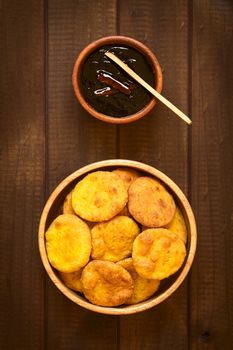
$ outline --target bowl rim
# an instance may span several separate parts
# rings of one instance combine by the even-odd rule
[[[181,284],[187,275],[193,262],[196,250],[197,240],[197,231],[195,219],[192,209],[186,197],[180,188],[165,174],[152,166],[137,161],[122,159],[111,159],[96,162],[82,167],[71,174],[61,181],[48,198],[41,215],[38,233],[38,242],[41,259],[45,269],[51,279],[55,285],[64,295],[77,304],[87,309],[101,314],[124,315],[131,314],[147,310],[157,305],[169,297]],[[45,235],[45,227],[48,214],[55,200],[62,191],[72,182],[79,177],[93,171],[101,170],[99,168],[116,167],[132,167],[140,171],[146,172],[150,175],[154,176],[161,180],[177,196],[185,211],[190,229],[190,244],[186,262],[177,278],[167,290],[151,299],[149,299],[140,303],[122,307],[106,307],[95,305],[85,300],[73,291],[65,286],[57,276],[49,262],[46,251],[44,235]]]
[[[78,100],[84,109],[90,114],[96,118],[103,121],[114,124],[123,124],[132,122],[137,120],[150,113],[155,106],[158,101],[152,96],[151,100],[140,110],[138,112],[125,117],[117,118],[110,116],[104,114],[95,110],[85,99],[80,88],[78,80],[78,76],[81,71],[82,65],[90,54],[97,49],[102,46],[110,44],[124,44],[130,46],[143,54],[149,62],[152,68],[154,75],[156,75],[156,83],[154,87],[161,94],[163,84],[163,80],[162,71],[159,63],[157,58],[150,48],[145,45],[141,42],[133,38],[126,36],[115,35],[113,36],[109,36],[103,37],[92,42],[85,47],[80,53],[76,59],[73,69],[72,78],[72,83],[75,95]]]

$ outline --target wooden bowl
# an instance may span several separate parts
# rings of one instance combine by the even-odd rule
[[[101,47],[106,45],[117,44],[125,45],[133,48],[143,54],[151,66],[156,79],[155,78],[156,83],[154,87],[161,94],[163,81],[161,68],[157,59],[153,52],[146,46],[140,42],[136,40],[129,37],[123,36],[110,36],[108,37],[104,37],[91,43],[83,49],[76,60],[73,70],[72,78],[72,82],[75,94],[78,100],[86,111],[93,116],[101,120],[109,123],[118,124],[123,124],[132,122],[137,120],[148,114],[156,106],[156,100],[153,96],[150,101],[144,108],[140,110],[136,113],[125,117],[117,118],[103,114],[95,110],[85,99],[80,88],[79,83],[79,77],[84,63],[89,55],[94,51]]]
[[[192,264],[195,255],[197,235],[195,219],[190,205],[187,199],[179,187],[167,176],[158,170],[148,165],[134,161],[116,159],[118,160],[109,160],[93,163],[82,168],[76,171],[70,175],[60,183],[50,196],[46,204],[42,213],[39,226],[38,239],[40,253],[43,264],[49,276],[56,286],[64,295],[77,304],[87,309],[100,313],[107,314],[122,315],[136,313],[153,307],[168,298],[179,286],[185,278]],[[126,305],[115,307],[105,307],[93,305],[82,296],[78,294],[66,287],[59,277],[56,271],[49,263],[46,251],[45,242],[45,233],[48,227],[57,215],[66,195],[70,192],[77,182],[90,172],[100,170],[111,170],[117,167],[130,167],[139,171],[146,175],[153,176],[161,180],[167,187],[172,194],[175,200],[182,212],[186,223],[188,235],[186,244],[187,252],[185,261],[177,273],[170,277],[162,281],[159,290],[149,299],[140,303],[132,305]]]

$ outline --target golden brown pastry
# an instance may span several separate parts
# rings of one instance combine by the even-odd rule
[[[129,273],[122,267],[114,263],[109,261],[93,260],[84,268],[81,279],[83,288],[83,292],[85,296],[88,300],[94,304],[102,306],[117,306],[123,304],[132,296],[133,292],[133,281]]]
[[[85,266],[89,260],[91,252],[91,237],[90,230],[87,224],[80,219],[76,216],[69,214],[64,214],[57,217],[52,223],[45,234],[46,243],[46,247],[48,258],[52,266],[58,270],[64,272],[73,272],[78,270]]]
[[[148,227],[161,227],[166,225],[170,223],[175,213],[175,204],[172,196],[159,181],[149,177],[140,177],[134,181],[130,187],[128,192],[129,196],[128,208],[133,218],[141,224]]]
[[[126,216],[116,216],[116,217],[106,222],[99,223],[94,226],[91,231],[92,243],[92,258],[95,259],[107,260],[111,261],[116,262],[130,255],[132,251],[132,247],[135,237],[139,234],[140,230],[138,226],[134,220]]]
[[[185,244],[187,240],[187,231],[184,219],[182,214],[179,208],[177,206],[176,209],[175,214],[172,220],[166,227],[169,230],[173,232],[184,241]]]
[[[62,207],[63,214],[70,214],[75,215],[75,213],[72,206],[72,190],[65,198],[63,205],[63,209]]]
[[[184,242],[174,233],[166,229],[160,228],[156,229],[149,229],[144,231],[138,235],[134,242],[132,255],[134,267],[139,275],[144,278],[151,279],[163,279],[175,273],[182,265],[186,254],[186,250]]]
[[[128,192],[129,187],[133,182],[136,179],[140,176],[140,173],[137,171],[133,169],[125,167],[121,167],[114,170],[112,172],[118,175],[123,181]]]
[[[60,277],[66,286],[71,289],[80,292],[82,292],[81,276],[83,268],[79,270],[74,272],[69,273],[59,272]]]
[[[89,221],[96,222],[105,221],[110,219],[117,215],[126,205],[128,198],[127,190],[125,188],[124,182],[114,173],[106,171],[98,171],[89,174],[76,185],[72,193],[72,205],[75,212],[78,215],[82,218]]]
[[[117,263],[118,264],[125,268],[130,274],[134,282],[134,289],[133,294],[126,302],[126,304],[135,304],[143,301],[147,299],[151,296],[158,290],[160,283],[160,281],[155,279],[146,279],[139,276],[134,267],[132,258],[128,258],[123,260],[122,260]]]

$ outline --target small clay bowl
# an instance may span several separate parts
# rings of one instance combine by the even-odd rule
[[[137,120],[143,117],[152,111],[156,104],[156,99],[151,96],[151,99],[147,105],[136,113],[123,117],[113,117],[99,112],[90,105],[85,99],[81,90],[79,82],[79,77],[84,63],[90,54],[98,49],[103,46],[108,45],[113,45],[118,44],[127,46],[132,48],[142,53],[150,65],[152,70],[155,77],[155,85],[154,87],[160,94],[162,90],[163,80],[161,68],[157,59],[154,53],[146,46],[140,42],[132,38],[124,36],[110,36],[108,37],[104,37],[95,41],[91,43],[83,49],[76,60],[73,70],[72,78],[72,82],[75,94],[78,100],[84,109],[90,114],[96,118],[109,123],[118,124],[123,124],[132,122]]]
[[[192,209],[187,199],[179,187],[167,176],[158,170],[148,165],[136,161],[115,159],[102,161],[90,164],[76,171],[61,182],[50,196],[43,210],[40,221],[38,236],[39,250],[43,264],[49,276],[58,289],[68,298],[77,304],[89,310],[104,314],[125,315],[140,312],[151,308],[157,305],[169,297],[181,284],[187,275],[193,261],[196,249],[197,233],[195,220]],[[168,189],[172,194],[184,217],[187,229],[187,241],[186,245],[187,253],[186,258],[181,268],[172,276],[162,281],[159,290],[151,297],[147,300],[133,305],[123,305],[116,307],[108,307],[98,306],[91,303],[80,294],[76,293],[64,285],[57,272],[50,264],[47,256],[45,244],[45,232],[51,223],[59,214],[59,210],[66,196],[82,178],[91,172],[99,170],[105,170],[109,171],[121,167],[126,167],[135,169],[145,175],[155,177],[165,184]]]

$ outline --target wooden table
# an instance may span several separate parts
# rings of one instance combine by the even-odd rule
[[[0,8],[1,16],[1,163],[0,167],[1,185],[1,250],[0,254],[1,268],[1,327],[0,346],[1,350],[118,349],[124,350],[151,349],[161,350],[180,349],[214,349],[229,350],[233,348],[233,276],[232,193],[233,172],[232,135],[233,126],[232,81],[232,34],[233,6],[230,0],[161,1],[157,0],[63,0],[10,0],[2,0]],[[142,161],[162,170],[182,188],[192,203],[198,224],[198,250],[192,270],[185,282],[167,301],[149,311],[125,317],[104,316],[84,310],[65,298],[47,277],[39,257],[37,242],[38,221],[44,204],[49,194],[61,179],[85,164],[109,158],[122,158]],[[160,103],[151,115],[130,125],[116,126],[104,123],[91,117],[80,107],[73,94],[71,83],[71,76],[74,60],[84,46],[100,36],[124,34],[142,41],[156,53],[163,69],[164,79],[164,95],[193,118],[192,128],[187,126]]]

